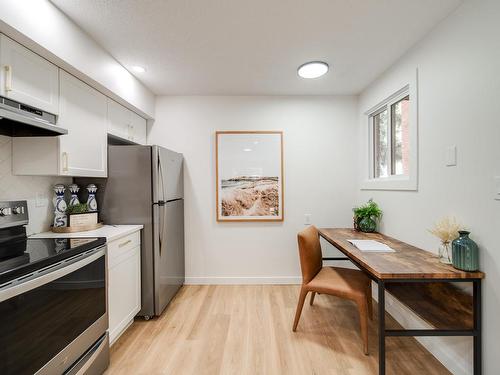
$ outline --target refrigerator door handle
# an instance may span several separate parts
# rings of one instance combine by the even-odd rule
[[[160,258],[162,254],[163,242],[166,220],[166,209],[165,202],[163,201],[159,201],[161,202],[158,202],[159,209],[160,223],[159,221],[160,226],[159,231],[159,248],[158,250]]]
[[[161,258],[162,253],[163,241],[164,231],[164,227],[166,219],[165,197],[165,193],[164,178],[162,165],[161,160],[160,153],[158,153],[158,168],[159,180],[161,184],[162,199],[157,202],[159,207],[163,209],[160,215],[160,222],[159,245],[159,254]]]
[[[159,180],[161,183],[161,190],[162,194],[161,201],[159,198],[158,203],[163,202],[164,205],[165,199],[165,186],[164,181],[163,168],[162,166],[160,153],[158,153],[158,166]]]

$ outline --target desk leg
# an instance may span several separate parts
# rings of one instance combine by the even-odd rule
[[[378,282],[378,309],[379,327],[378,332],[379,330],[379,375],[385,375],[385,286],[384,281],[380,280]]]
[[[481,280],[475,280],[473,283],[473,298],[474,310],[473,314],[474,322],[474,330],[476,331],[476,335],[473,338],[473,371],[474,375],[480,375],[482,372],[482,352],[481,333],[482,329],[481,324]]]

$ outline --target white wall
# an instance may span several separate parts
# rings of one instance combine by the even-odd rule
[[[356,192],[356,173],[354,169],[357,150],[353,145],[356,141],[356,99],[351,97],[159,97],[156,104],[156,121],[148,137],[149,144],[158,144],[183,153],[185,158],[185,191],[186,271],[187,283],[223,283],[300,282],[296,234],[304,226],[304,214],[310,213],[314,224],[325,226],[351,226],[351,211]],[[215,155],[214,150],[216,130],[284,130],[284,159],[285,219],[283,223],[217,223],[215,207]]]
[[[0,200],[28,200],[29,225],[27,227],[28,234],[38,233],[49,229],[53,216],[53,210],[52,199],[54,194],[52,188],[56,183],[71,184],[71,177],[50,177],[28,176],[16,176],[12,175],[12,137],[0,136]],[[42,204],[36,205],[36,196],[38,192],[43,199],[39,200]]]
[[[99,45],[48,0],[0,0],[0,31],[61,67],[113,99],[146,117],[152,118],[154,111],[154,94],[140,82]]]
[[[374,102],[382,100],[386,92],[400,85],[417,67],[419,72],[418,92],[419,140],[419,192],[377,191],[361,191],[357,198],[361,202],[373,197],[384,210],[382,232],[435,252],[439,243],[427,230],[437,220],[446,215],[455,215],[472,233],[471,237],[479,244],[481,253],[481,269],[486,272],[483,292],[484,374],[498,374],[498,335],[500,331],[500,265],[500,253],[498,247],[498,229],[500,225],[500,201],[494,201],[493,176],[500,176],[500,72],[500,2],[493,0],[467,1],[456,11],[367,89],[360,95],[359,126],[364,128],[367,123],[364,113]],[[442,340],[426,339],[426,344],[456,374],[472,374],[471,338]],[[456,144],[458,151],[458,166],[445,167],[445,149]],[[401,316],[406,322],[414,318],[402,312]],[[364,151],[365,140],[361,139],[360,154]],[[365,165],[361,157],[360,170]]]

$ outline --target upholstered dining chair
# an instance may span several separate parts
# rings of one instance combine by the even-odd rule
[[[301,270],[303,279],[293,327],[295,333],[299,321],[304,302],[308,292],[312,292],[310,300],[310,306],[314,303],[315,294],[326,294],[354,301],[357,305],[359,313],[361,334],[363,341],[363,349],[365,354],[368,354],[368,317],[372,318],[372,308],[371,285],[370,279],[361,271],[352,269],[336,267],[323,266],[322,261],[322,253],[318,231],[314,226],[310,226],[298,233],[298,242]]]

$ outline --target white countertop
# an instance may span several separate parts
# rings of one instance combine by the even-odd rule
[[[49,231],[36,234],[30,236],[30,238],[73,238],[96,237],[106,237],[107,242],[113,241],[120,238],[137,231],[143,229],[143,225],[105,225],[98,229],[90,231],[79,232],[71,233],[56,233]]]

